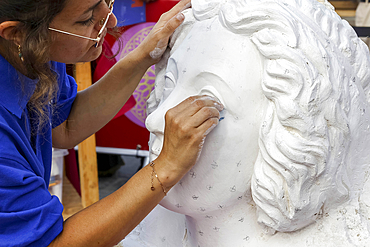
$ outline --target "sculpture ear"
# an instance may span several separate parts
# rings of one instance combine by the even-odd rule
[[[19,34],[19,32],[14,32],[15,29],[19,23],[19,21],[5,21],[1,23],[0,24],[0,36],[5,39],[13,42],[17,45],[19,45],[21,42],[21,38]]]

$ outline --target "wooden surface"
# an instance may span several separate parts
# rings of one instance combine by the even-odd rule
[[[333,0],[329,1],[334,7],[338,15],[342,17],[354,17],[356,13],[356,9],[358,4],[356,1],[350,1],[352,0],[346,1],[340,1]]]
[[[332,1],[328,1],[335,7],[336,10],[355,10],[357,7],[358,3],[355,1],[340,1],[330,0]]]
[[[336,12],[339,16],[343,18],[346,17],[354,17],[356,13],[356,11],[354,10],[336,10]]]
[[[83,209],[82,203],[81,202],[81,198],[77,191],[75,189],[66,176],[64,176],[63,179],[63,187],[62,194],[64,210],[63,211],[63,219],[65,220],[74,214],[78,212]]]
[[[84,208],[90,205],[99,200],[98,172],[97,164],[96,147],[95,135],[93,135],[78,145],[78,157],[80,177],[81,191],[81,195],[82,205]],[[80,91],[85,89],[90,86],[92,82],[91,71],[91,67],[90,63],[79,63],[75,65],[75,78],[78,85],[78,90]]]

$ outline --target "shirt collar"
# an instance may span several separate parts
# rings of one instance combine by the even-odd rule
[[[36,86],[37,80],[33,80],[23,75],[19,72],[4,58],[0,54],[0,105],[4,106],[6,109],[21,119],[22,113],[34,91]],[[22,83],[24,87],[22,91]]]

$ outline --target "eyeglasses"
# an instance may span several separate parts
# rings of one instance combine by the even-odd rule
[[[97,36],[97,38],[93,38],[76,34],[61,30],[49,27],[49,30],[54,31],[65,34],[71,35],[77,37],[87,39],[96,42],[95,47],[97,47],[99,42],[101,38],[102,33],[103,33],[106,26],[110,17],[110,16],[113,12],[113,5],[115,1],[116,0],[110,0],[108,4],[108,7],[110,10],[106,18],[104,18],[99,22],[102,24]]]

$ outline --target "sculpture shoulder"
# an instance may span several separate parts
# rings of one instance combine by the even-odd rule
[[[268,247],[272,246],[277,247],[307,246],[308,247],[361,247],[370,246],[369,216],[370,210],[370,204],[365,204],[365,202],[360,200],[355,200],[330,211],[322,215],[312,224],[298,231],[288,233],[278,232],[272,235],[267,234],[262,230],[253,238],[251,238],[251,246]],[[366,193],[363,198],[366,202],[370,201],[370,194]]]

